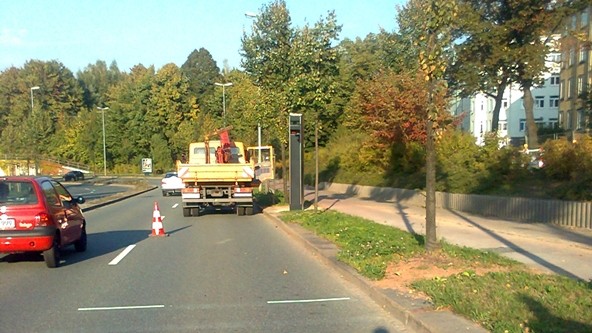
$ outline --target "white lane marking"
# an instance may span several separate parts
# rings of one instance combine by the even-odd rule
[[[178,205],[180,204],[176,203],[172,206],[173,209],[177,207],[178,207]]]
[[[318,299],[298,300],[283,300],[271,301],[267,301],[267,304],[279,304],[298,303],[305,303],[322,302],[337,301],[341,301],[350,300],[350,298],[348,297],[343,297],[341,298],[332,298]]]
[[[133,249],[136,245],[134,244],[135,245],[130,245],[121,253],[110,262],[109,265],[116,265]]]
[[[142,306],[125,306],[103,307],[94,307],[82,308],[78,308],[78,311],[101,311],[116,310],[120,310],[141,309],[148,309],[159,308],[163,308],[166,306],[164,305],[146,305]]]

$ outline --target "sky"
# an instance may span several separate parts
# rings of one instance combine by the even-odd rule
[[[0,72],[12,66],[20,68],[29,60],[51,61],[56,60],[75,73],[98,60],[105,61],[109,66],[114,60],[121,71],[128,71],[137,64],[147,66],[154,65],[157,70],[166,64],[171,63],[181,66],[193,50],[203,48],[209,51],[220,69],[226,61],[230,68],[240,68],[240,50],[243,31],[250,32],[253,19],[245,16],[246,12],[257,13],[265,5],[272,2],[261,0],[0,0]],[[371,33],[378,33],[381,28],[391,32],[395,31],[397,7],[404,4],[406,0],[285,0],[292,20],[293,27],[303,27],[306,23],[312,25],[331,10],[335,11],[338,24],[342,25],[342,31],[338,39],[364,37]]]

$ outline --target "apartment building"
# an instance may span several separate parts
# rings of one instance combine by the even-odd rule
[[[546,63],[547,71],[542,75],[543,82],[540,86],[536,86],[531,89],[534,100],[534,117],[538,128],[556,128],[559,124],[560,80],[560,64],[561,54],[558,48],[554,47],[561,36],[557,35],[550,39],[551,52],[546,56]],[[512,84],[504,91],[498,124],[498,137],[507,145],[522,146],[526,141],[526,117],[523,102],[523,92],[517,84]],[[487,133],[491,131],[495,100],[483,93],[478,93],[468,98],[452,101],[451,112],[455,115],[463,114],[464,118],[460,126],[461,130],[469,132],[474,136],[478,144],[482,144]]]
[[[592,83],[592,62],[590,54],[590,45],[592,32],[592,28],[590,22],[590,16],[592,13],[592,6],[588,6],[587,8],[573,15],[566,20],[562,34],[560,47],[562,56],[561,66],[560,83],[559,122],[561,127],[567,131],[583,131],[590,128],[590,121],[589,108],[585,102]]]

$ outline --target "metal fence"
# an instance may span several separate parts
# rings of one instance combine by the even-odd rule
[[[484,195],[459,194],[436,192],[436,207],[484,216],[500,218],[506,220],[527,223],[549,223],[571,227],[592,229],[592,202],[583,202],[524,198],[518,197],[504,197]],[[381,201],[396,201],[410,205],[418,206],[425,206],[425,192],[414,190],[333,183],[321,183],[322,187],[331,191],[364,198]]]

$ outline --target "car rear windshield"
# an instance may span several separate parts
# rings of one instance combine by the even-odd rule
[[[37,202],[37,197],[33,186],[31,182],[27,181],[0,181],[0,204],[5,205],[33,204]]]

